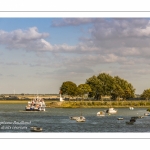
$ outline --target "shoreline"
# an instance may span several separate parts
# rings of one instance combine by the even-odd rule
[[[118,101],[120,102],[116,101],[62,101],[64,102],[56,101],[47,101],[46,99],[45,104],[46,102],[46,108],[73,108],[71,109],[76,108],[111,108],[109,107],[118,108],[128,108],[132,106],[132,107],[137,108],[150,108],[150,101]],[[6,104],[23,104],[27,105],[27,104],[29,100],[0,100],[0,103],[1,105]]]
[[[55,107],[48,106],[45,108],[70,108],[74,109],[79,108],[110,108],[110,106],[98,106],[84,107],[85,106],[81,107],[60,107],[62,106],[58,107],[57,106]],[[114,108],[130,108],[127,106],[111,106]],[[137,107],[133,107],[136,108],[150,108],[150,106],[135,106]]]

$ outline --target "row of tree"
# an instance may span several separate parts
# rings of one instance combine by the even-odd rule
[[[104,73],[102,73],[97,76],[93,76],[85,81],[90,86],[92,90],[89,94],[90,97],[94,97],[96,99],[100,99],[101,97],[106,95],[111,96],[112,99],[116,100],[120,100],[120,98],[126,99],[131,98],[133,98],[135,94],[135,89],[132,85],[132,84],[127,81],[123,79],[118,76],[115,76],[113,77],[108,74]]]
[[[83,99],[83,95],[88,94],[88,97],[93,97],[93,98],[98,100],[101,99],[102,96],[111,96],[112,99],[116,100],[120,100],[120,98],[126,99],[131,98],[133,98],[135,94],[135,89],[132,85],[132,84],[125,80],[117,76],[112,77],[111,75],[104,73],[102,73],[97,76],[95,76],[95,75],[86,80],[86,82],[77,86],[76,84],[71,81],[69,81],[63,82],[60,88],[61,94],[63,95],[67,95],[71,97],[77,96],[81,96]]]

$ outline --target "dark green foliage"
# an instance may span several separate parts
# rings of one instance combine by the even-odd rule
[[[150,98],[150,89],[145,89],[147,90],[144,90],[141,96],[141,98],[143,98],[147,100],[149,100]]]
[[[77,94],[76,92],[77,95],[82,97],[82,101],[84,99],[84,95],[89,93],[90,91],[91,93],[91,87],[87,84],[80,84],[77,88]]]
[[[104,73],[102,73],[97,76],[93,76],[86,80],[86,83],[90,86],[92,90],[89,94],[89,97],[93,97],[98,100],[101,99],[101,96],[111,96],[112,99],[117,100],[124,99],[133,98],[135,93],[135,90],[132,85],[125,80],[117,76],[113,77],[108,74]]]
[[[102,73],[97,76],[95,76],[95,75],[86,80],[85,84],[81,84],[77,86],[76,84],[70,81],[63,82],[63,83],[60,89],[61,90],[61,94],[65,94],[71,97],[78,96],[79,96],[80,99],[82,96],[82,100],[84,99],[84,95],[88,93],[88,97],[93,98],[95,99],[93,100],[100,100],[105,99],[106,96],[109,96],[111,100],[116,100],[120,101],[122,99],[126,99],[133,98],[135,94],[135,90],[132,85],[132,84],[125,80],[117,76],[113,77],[111,75],[104,73]],[[145,98],[150,98],[150,93],[148,97]],[[145,96],[144,94],[143,96]]]
[[[65,81],[67,82],[63,82],[62,86],[60,88],[61,94],[65,94],[71,96],[71,97],[76,96],[77,90],[77,85],[74,83],[70,81]]]

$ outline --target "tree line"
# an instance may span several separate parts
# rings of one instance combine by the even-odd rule
[[[86,82],[77,86],[74,82],[70,81],[67,81],[63,82],[60,88],[60,91],[62,95],[67,95],[71,97],[78,96],[82,97],[83,98],[85,94],[88,94],[88,97],[93,98],[97,100],[100,100],[102,96],[106,96],[106,95],[111,97],[111,99],[116,100],[125,99],[134,98],[135,94],[135,89],[132,84],[128,82],[129,81],[123,79],[118,76],[116,76],[112,77],[112,76],[106,73],[100,73],[100,74],[96,76],[94,75],[86,80]]]

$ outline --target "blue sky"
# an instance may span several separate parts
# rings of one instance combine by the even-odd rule
[[[150,54],[149,46],[150,47],[150,20],[146,18],[89,18],[84,18],[0,18],[0,81],[1,79],[0,90],[0,94],[10,93],[14,92],[18,94],[23,93],[39,93],[48,94],[59,93],[59,89],[63,81],[73,81],[78,85],[85,82],[90,76],[105,72],[113,76],[117,75],[129,81],[135,88],[137,94],[141,94],[145,89],[150,88],[150,70],[149,72],[150,62],[149,58]]]

